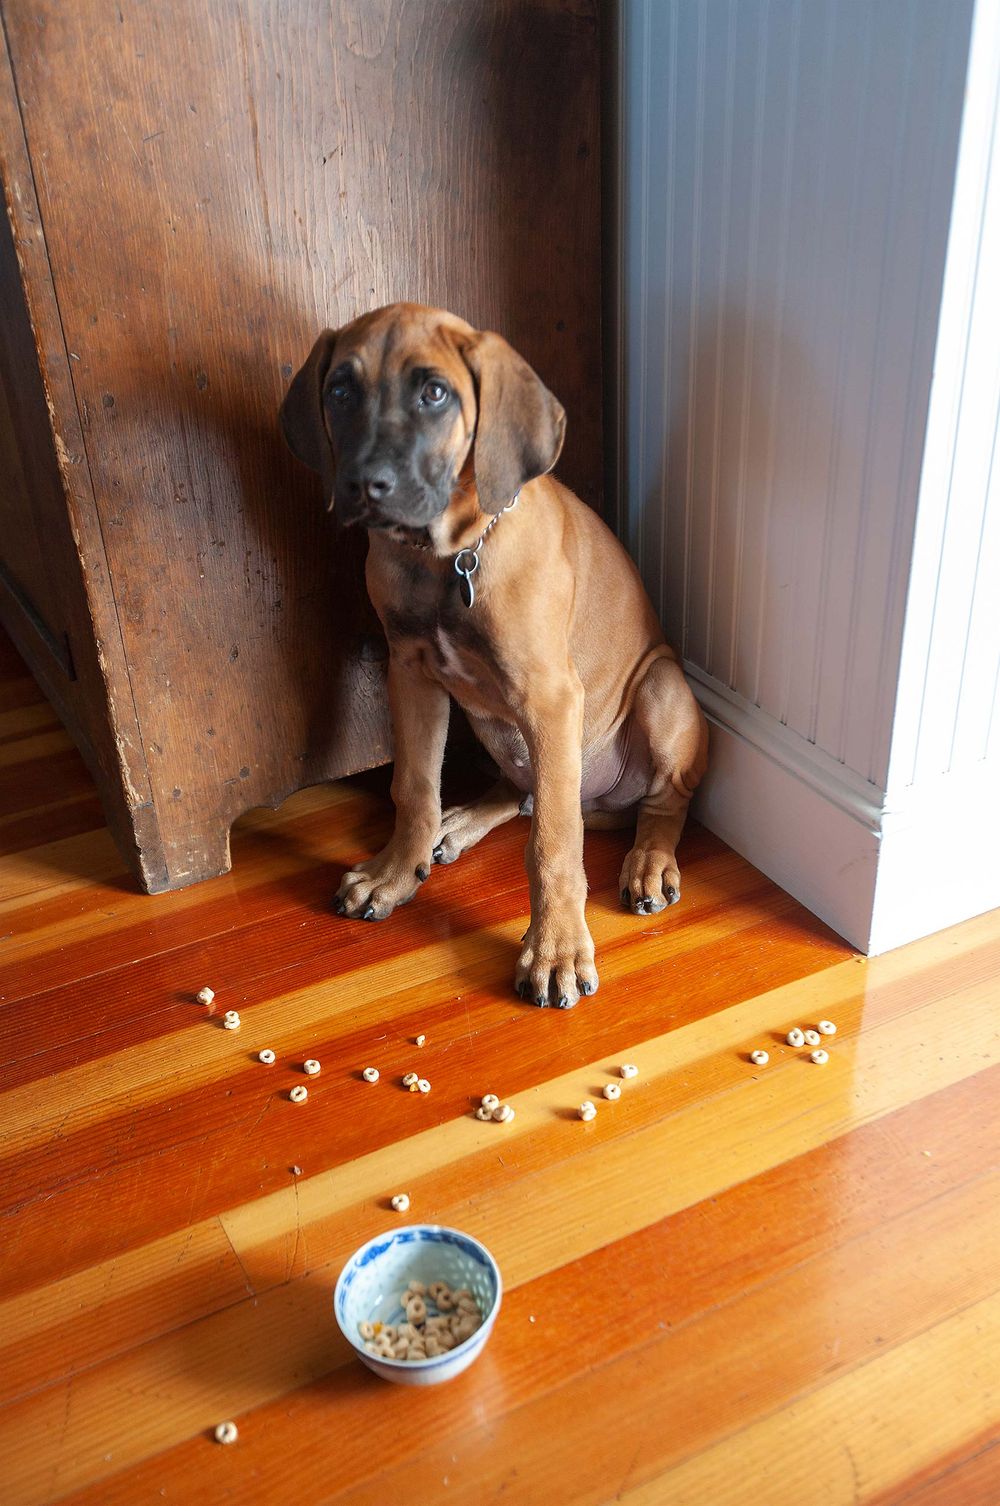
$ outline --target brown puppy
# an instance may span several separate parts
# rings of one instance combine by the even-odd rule
[[[445,311],[399,303],[322,334],[290,387],[280,415],[291,451],[323,477],[325,495],[343,522],[368,527],[367,586],[389,642],[389,691],[395,750],[392,792],[397,814],[394,835],[383,851],[345,875],[336,898],[339,914],[383,920],[428,878],[432,862],[451,862],[498,824],[521,812],[533,815],[526,857],[532,914],[515,971],[517,991],[537,1003],[569,1007],[598,987],[593,944],[585,919],[584,824],[619,824],[637,809],[637,837],[621,873],[622,900],[637,914],[657,912],[680,898],[675,850],[690,799],[706,764],[708,729],[661,630],[634,565],[599,517],[548,473],[561,453],[564,411],[527,364],[497,334],[480,332]],[[441,813],[440,778],[451,696],[455,697],[504,776],[482,800]]]

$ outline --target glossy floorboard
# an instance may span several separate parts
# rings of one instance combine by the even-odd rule
[[[525,925],[524,822],[514,823],[428,883],[414,903],[380,926],[338,921],[328,901],[342,866],[382,841],[390,818],[382,776],[299,794],[277,812],[254,812],[234,833],[232,875],[157,899],[138,895],[125,877],[81,763],[9,647],[0,644],[0,1493],[5,1506],[223,1501],[557,1503],[951,1506],[1000,1502],[1000,917],[989,916],[868,963],[710,835],[693,826],[682,844],[683,903],[665,916],[636,922],[615,901],[624,834],[589,833],[590,918],[600,954],[601,992],[569,1015],[520,1005],[509,989],[517,939]],[[407,1190],[415,1219],[453,1223],[483,1238],[500,1260],[508,1292],[484,1357],[452,1385],[422,1393],[385,1386],[355,1363],[332,1323],[330,1292],[341,1262],[360,1241],[394,1222],[387,1198]],[[824,1068],[784,1045],[786,1029],[827,1016],[839,1025]],[[492,1089],[518,1110],[509,1128],[477,1123],[470,1108]],[[324,1064],[301,1107],[286,1097],[308,1055]],[[616,1104],[599,1095],[624,1059],[641,1068]],[[398,1079],[414,1065],[433,1082],[427,1098],[403,1092]],[[216,1446],[210,1429],[226,1417],[240,1425],[235,1447]],[[244,1020],[238,1035],[221,1029],[221,1012],[235,1006]],[[601,1101],[593,1124],[574,1116],[584,1096]],[[194,1002],[204,983],[218,991],[214,1015]],[[772,1054],[765,1069],[747,1060],[758,1044]],[[278,1054],[271,1069],[254,1059],[265,1044]]]

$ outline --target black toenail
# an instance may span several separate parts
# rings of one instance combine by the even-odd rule
[[[557,1007],[563,1009],[567,1008],[569,1003],[568,998],[565,994],[559,996],[557,1003]]]
[[[548,1002],[546,994],[539,993],[535,998],[535,1002],[538,1007],[543,1008],[547,1007]]]
[[[516,991],[519,998],[523,999],[526,997],[528,984],[523,980],[516,984]]]
[[[432,859],[434,863],[441,863],[443,856],[443,845],[437,845],[432,852]]]
[[[415,870],[415,875],[419,882],[423,883],[429,878],[429,869],[423,865],[419,865]]]
[[[579,987],[580,987],[580,992],[585,996],[590,996],[594,990],[594,985],[588,980],[581,980]]]
[[[337,915],[342,916],[346,913],[346,906],[344,901],[339,897],[334,900],[334,908]]]
[[[369,904],[364,912],[363,919],[367,921],[373,920],[375,917],[375,905]]]
[[[672,886],[668,886],[665,892],[666,900],[668,905],[671,905],[679,901],[680,896],[678,891]]]
[[[621,889],[621,902],[627,906],[631,904],[631,898],[629,890],[626,888]]]

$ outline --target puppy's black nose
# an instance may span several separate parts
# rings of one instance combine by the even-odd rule
[[[375,503],[382,502],[391,495],[395,488],[397,479],[392,469],[385,465],[371,467],[353,477],[349,483],[351,492],[356,496],[362,496],[368,501]]]

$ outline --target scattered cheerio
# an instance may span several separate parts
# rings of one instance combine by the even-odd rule
[[[824,1035],[834,1035],[837,1031],[837,1027],[832,1021],[826,1020],[820,1020],[817,1024],[817,1030]]]
[[[615,1101],[621,1098],[621,1089],[618,1083],[612,1082],[608,1082],[603,1089],[603,1094],[604,1098],[610,1101]]]
[[[819,1046],[821,1037],[818,1031],[810,1028],[805,1030],[803,1033],[805,1044],[814,1047]]]
[[[426,1040],[426,1035],[422,1034],[418,1034],[415,1038],[415,1045],[422,1048]]]
[[[512,1121],[515,1116],[515,1111],[511,1105],[504,1103],[500,1103],[492,1112],[492,1119],[497,1122],[502,1123],[507,1123]]]
[[[319,1061],[315,1059],[306,1059],[303,1064],[303,1069],[307,1075],[316,1075],[320,1073],[321,1069],[321,1065]]]
[[[258,1052],[258,1060],[265,1065],[273,1065],[276,1059],[274,1050],[266,1048]]]
[[[404,1213],[409,1210],[410,1204],[410,1200],[408,1195],[406,1193],[393,1195],[390,1200],[391,1206],[393,1210],[400,1213]]]
[[[214,1001],[215,993],[210,987],[203,987],[198,992],[196,996],[198,1002],[204,1005],[209,1005]]]
[[[753,1064],[760,1066],[767,1065],[769,1061],[769,1054],[766,1050],[760,1049],[755,1049],[750,1054],[750,1059]]]
[[[828,1059],[828,1053],[823,1049],[814,1049],[810,1055],[810,1060],[817,1065],[822,1065],[827,1063]]]
[[[406,1088],[411,1089],[415,1089],[419,1079],[419,1074],[411,1071],[406,1073],[402,1078],[402,1085]]]
[[[289,1093],[289,1097],[292,1102],[299,1103],[306,1101],[308,1097],[308,1090],[305,1086],[300,1084],[293,1087]]]
[[[803,1032],[798,1027],[794,1027],[787,1032],[786,1038],[787,1044],[795,1048],[799,1048],[805,1044],[805,1038]]]
[[[480,1120],[486,1122],[491,1121],[493,1116],[493,1111],[484,1105],[480,1105],[475,1110],[475,1117]]]
[[[241,1019],[237,1011],[229,1011],[224,1015],[223,1024],[225,1029],[233,1031],[238,1031],[241,1027]]]
[[[491,1112],[499,1105],[500,1101],[498,1096],[492,1093],[488,1093],[482,1097],[481,1102],[482,1106]]]
[[[427,1079],[419,1078],[416,1085],[418,1090],[421,1094],[428,1094],[431,1090],[431,1084]]]
[[[214,1435],[215,1439],[218,1443],[228,1445],[234,1443],[238,1437],[238,1430],[236,1424],[231,1421],[226,1421],[218,1424],[214,1430]]]
[[[638,1074],[638,1067],[630,1063],[625,1063],[620,1066],[619,1071],[620,1076],[624,1079],[630,1079],[635,1078]]]
[[[378,1069],[370,1066],[363,1069],[362,1075],[365,1081],[369,1083],[374,1083],[378,1081],[380,1075]]]
[[[592,1101],[587,1100],[580,1105],[578,1111],[579,1118],[586,1122],[594,1119],[597,1111],[595,1106]]]

